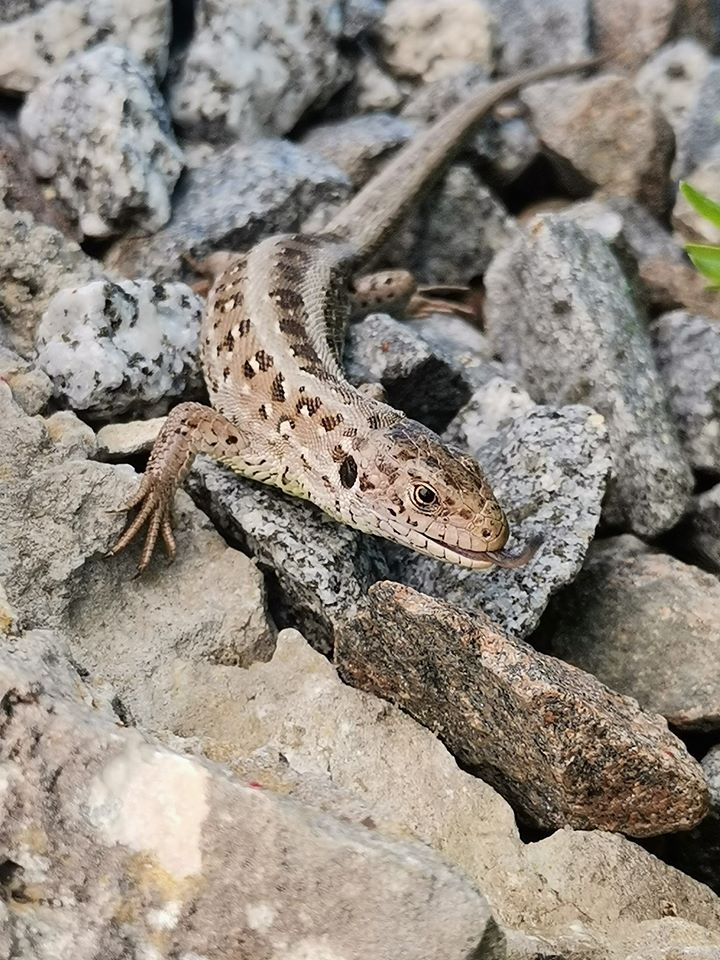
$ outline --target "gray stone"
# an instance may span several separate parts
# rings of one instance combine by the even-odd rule
[[[373,540],[328,518],[312,505],[243,479],[202,457],[198,460],[188,481],[188,487],[194,498],[232,542],[240,543],[262,567],[272,571],[282,607],[275,615],[282,625],[298,624],[312,644],[325,653],[332,653],[338,623],[354,612],[371,583],[386,574],[386,566],[380,549]]]
[[[610,58],[611,63],[629,71],[635,70],[642,65],[646,58],[660,47],[672,34],[677,16],[678,0],[652,0],[651,4],[643,0],[592,0],[593,33],[599,54]]]
[[[53,443],[45,421],[25,416],[12,401],[8,387],[0,382],[0,528],[0,577],[19,629],[55,628],[69,639],[75,663],[100,678],[112,671],[114,685],[131,717],[136,709],[138,677],[151,684],[153,672],[162,664],[170,664],[178,657],[222,663],[247,663],[270,654],[275,633],[266,616],[263,580],[253,561],[227,546],[185,494],[177,497],[178,560],[168,569],[159,557],[143,580],[133,581],[138,546],[125,555],[109,560],[104,556],[127,522],[122,506],[137,488],[138,480],[132,469],[79,459],[81,448],[67,449]]]
[[[717,120],[717,102],[720,95],[720,62],[712,62],[696,92],[694,101],[677,136],[677,155],[673,170],[675,177],[686,177],[706,160],[717,157],[720,146],[720,131]]]
[[[171,0],[45,0],[7,0],[0,9],[0,90],[13,93],[26,93],[48,77],[69,57],[108,39],[127,46],[136,57],[162,77],[167,65],[171,26]]]
[[[638,700],[642,707],[662,715],[677,728],[709,730],[720,727],[720,684],[716,667],[720,643],[720,583],[714,576],[654,550],[634,553],[616,550],[616,538],[594,544],[579,577],[558,599],[546,624],[552,652],[594,675],[612,688]]]
[[[493,68],[494,22],[488,4],[481,0],[389,0],[379,28],[385,61],[396,76],[429,81],[450,75],[471,64],[479,64],[489,71]]]
[[[155,284],[149,280],[119,282],[96,281],[83,287],[61,291],[51,301],[37,330],[38,364],[53,382],[55,397],[65,405],[95,417],[108,417],[133,411],[166,410],[171,399],[194,394],[199,390],[201,381],[197,352],[203,302],[183,283]]]
[[[3,239],[0,249],[0,340],[5,340],[8,346],[25,356],[33,354],[35,329],[52,297],[61,289],[85,284],[102,275],[101,266],[85,254],[75,242],[67,239],[56,229],[37,223],[30,213],[11,211],[0,207],[0,235]]]
[[[105,44],[69,59],[59,71],[29,94],[20,115],[20,128],[33,167],[38,176],[52,180],[57,192],[77,218],[81,234],[92,237],[108,237],[132,225],[146,231],[156,231],[171,218],[170,198],[182,169],[182,154],[174,138],[164,103],[151,74],[123,47]]]
[[[429,346],[432,352],[450,365],[453,370],[457,371],[473,390],[485,384],[490,380],[503,375],[504,370],[502,364],[493,359],[494,351],[489,341],[479,329],[457,315],[433,314],[421,318],[407,320],[404,324],[405,329],[419,334]]]
[[[57,450],[61,451],[64,459],[69,460],[84,460],[94,457],[96,452],[96,437],[93,429],[81,420],[74,412],[68,410],[55,412],[45,420],[49,438]]]
[[[539,654],[523,641],[512,639],[481,613],[470,614],[393,582],[382,582],[371,586],[366,608],[340,632],[335,656],[342,677],[353,685],[391,701],[437,733],[463,767],[481,776],[507,798],[522,818],[545,828],[568,826],[583,829],[609,829],[637,837],[688,829],[703,818],[707,805],[706,787],[700,768],[658,715],[643,713],[635,701],[609,690],[593,677],[561,661]]]
[[[671,855],[677,866],[708,885],[717,892],[720,888],[720,745],[713,746],[702,760],[702,767],[708,783],[710,802],[709,814],[703,821],[686,834],[673,839],[671,847]]]
[[[512,74],[526,68],[568,63],[590,56],[590,31],[591,5],[590,0],[550,0],[540,3],[528,0],[491,0],[491,8],[497,28],[501,73]]]
[[[543,539],[541,548],[531,563],[513,570],[494,569],[481,573],[403,552],[398,578],[429,595],[440,597],[464,609],[485,614],[511,635],[524,637],[534,629],[552,594],[578,574],[598,522],[610,464],[606,430],[602,417],[586,407],[572,406],[558,408],[534,407],[526,394],[514,392],[506,381],[493,380],[474,394],[469,410],[463,410],[448,429],[449,439],[470,441],[467,447],[489,478],[495,493],[509,517],[511,528],[511,546],[522,546],[534,539]],[[480,431],[472,424],[479,411],[482,418]]]
[[[146,453],[150,451],[165,421],[164,417],[143,420],[106,424],[98,430],[96,459],[110,462],[123,461],[140,453]]]
[[[682,137],[687,126],[688,118],[696,104],[700,89],[710,67],[711,59],[705,47],[690,37],[684,37],[663,47],[643,64],[636,75],[636,85],[641,94],[660,110],[672,127],[677,137]]]
[[[601,194],[628,196],[638,200],[656,214],[664,215],[670,200],[668,176],[674,145],[672,129],[662,115],[636,91],[630,78],[619,74],[601,74],[586,80],[567,78],[533,85],[522,90],[519,96],[531,111],[531,121],[542,143],[549,151],[560,177],[569,191],[587,196],[589,186],[598,189]]]
[[[46,374],[31,362],[23,359],[19,355],[8,349],[0,347],[0,379],[7,383],[11,390],[15,401],[25,412],[31,415],[39,413],[46,405],[53,393],[52,383]]]
[[[614,466],[604,514],[610,522],[651,537],[675,525],[687,507],[693,480],[667,409],[667,402],[655,364],[646,325],[632,298],[632,290],[617,261],[600,236],[556,215],[547,215],[534,221],[527,236],[496,257],[486,275],[486,325],[489,336],[509,367],[509,375],[524,387],[538,403],[587,403],[606,418]]]
[[[461,447],[475,456],[480,456],[482,449],[487,442],[494,439],[498,433],[512,422],[537,406],[526,392],[501,375],[497,375],[476,389],[468,402],[463,406],[444,431],[444,438],[453,444]]]
[[[537,137],[519,108],[505,102],[481,122],[469,145],[482,164],[491,166],[493,173],[503,181],[513,181],[540,155],[541,147]],[[401,112],[403,117],[428,124],[446,113],[458,103],[491,84],[486,71],[476,64],[421,86],[410,95]]]
[[[404,98],[400,86],[393,77],[382,68],[374,56],[367,52],[358,59],[354,88],[356,105],[359,112],[383,111],[392,110],[401,105]]]
[[[421,843],[380,837],[370,827],[322,814],[294,800],[233,778],[225,769],[162,747],[96,710],[76,690],[53,696],[59,685],[52,662],[30,670],[5,647],[0,668],[4,736],[0,755],[7,775],[1,831],[9,903],[3,905],[3,928],[18,960],[51,960],[66,955],[69,942],[77,958],[159,956],[158,950],[186,958],[206,956],[209,948],[218,960],[238,957],[238,943],[246,960],[283,956],[389,960],[401,955],[409,960],[463,960],[472,955],[502,960],[505,946],[483,895]]]
[[[170,91],[170,105],[175,121],[189,138],[225,143],[237,140],[247,143],[265,136],[281,135],[290,131],[308,108],[329,98],[342,84],[344,78],[337,49],[337,42],[342,30],[342,10],[337,0],[281,0],[271,4],[257,0],[206,0],[199,9],[195,32]]]
[[[188,172],[176,191],[172,221],[150,238],[125,238],[112,248],[107,258],[108,264],[127,276],[151,276],[155,279],[166,280],[184,276],[180,261],[187,254],[199,259],[218,249],[242,250],[266,236],[279,232],[297,230],[319,205],[337,204],[350,196],[350,186],[345,176],[334,166],[287,141],[269,140],[249,146],[231,146],[210,158],[204,166]]]
[[[658,318],[653,325],[652,332],[658,365],[665,382],[671,409],[677,423],[686,455],[694,468],[716,474],[720,473],[720,325],[700,316],[695,316],[684,311],[674,311]]]
[[[388,403],[435,430],[442,430],[470,395],[470,390],[461,373],[433,350],[424,339],[401,322],[384,314],[374,314],[350,327],[347,341],[345,365],[349,381],[356,385],[364,383],[380,383],[384,389]]]
[[[382,16],[384,9],[383,0],[345,0],[343,7],[343,20],[342,33],[345,38],[355,40],[361,35],[371,30]]]
[[[413,136],[416,127],[411,122],[387,113],[373,113],[314,126],[301,140],[303,147],[334,164],[344,172],[356,189],[363,185],[392,154]]]

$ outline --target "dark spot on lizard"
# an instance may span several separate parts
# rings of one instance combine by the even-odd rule
[[[226,365],[223,369],[223,377],[226,381],[229,378],[230,374],[230,367]]]
[[[329,432],[336,428],[343,420],[342,414],[338,413],[332,416],[323,417],[321,421],[321,425],[326,432]]]
[[[361,474],[359,482],[360,490],[363,491],[375,489],[375,485],[370,481],[366,474]]]
[[[249,360],[245,361],[243,369],[245,377],[248,379],[252,379],[256,375],[256,371],[253,368]]]
[[[238,335],[241,337],[245,336],[249,332],[251,323],[249,317],[243,317],[240,321],[238,325]]]
[[[258,408],[258,412],[262,419],[267,420],[268,418],[268,414],[266,408],[264,404],[263,404]]]
[[[304,308],[304,301],[301,295],[294,290],[284,287],[271,290],[269,296],[284,310],[291,312],[298,312]]]
[[[234,338],[232,332],[228,331],[224,337],[223,344],[226,350],[230,352],[234,349]]]
[[[285,379],[282,373],[278,373],[272,382],[271,389],[271,397],[274,401],[282,402],[287,398],[283,384]]]
[[[261,349],[256,352],[255,358],[261,371],[265,372],[274,365],[274,358]]]

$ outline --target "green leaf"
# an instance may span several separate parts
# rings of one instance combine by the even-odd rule
[[[708,198],[694,188],[688,182],[680,181],[679,188],[684,197],[697,213],[714,225],[715,227],[720,228],[720,204]]]
[[[686,244],[685,250],[698,272],[707,278],[712,281],[713,285],[720,286],[720,246],[696,244]]]

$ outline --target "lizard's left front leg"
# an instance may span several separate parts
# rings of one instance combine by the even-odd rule
[[[470,319],[476,319],[476,311],[472,303],[472,292],[469,287],[453,286],[419,286],[410,271],[395,269],[361,275],[353,280],[350,289],[353,320],[375,311],[383,311],[406,317],[420,317],[434,312],[454,314]]]

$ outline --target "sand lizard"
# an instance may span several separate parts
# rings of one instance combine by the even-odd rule
[[[596,66],[596,59],[528,72],[496,82],[458,105],[404,146],[319,233],[273,236],[258,242],[247,254],[235,256],[210,289],[201,335],[202,366],[212,407],[190,402],[179,404],[170,413],[152,451],[141,485],[127,508],[140,510],[109,553],[121,552],[146,524],[148,528],[138,570],[147,567],[159,536],[172,559],[176,551],[171,522],[172,501],[196,454],[207,454],[243,476],[274,485],[290,494],[310,500],[338,522],[401,544],[433,557],[473,568],[519,565],[533,556],[534,544],[514,556],[504,550],[509,534],[508,522],[478,464],[402,413],[361,393],[346,381],[341,365],[342,342],[349,313],[401,307],[415,291],[414,279],[403,270],[360,276],[361,270],[418,197],[448,163],[470,131],[497,103],[527,84]]]

